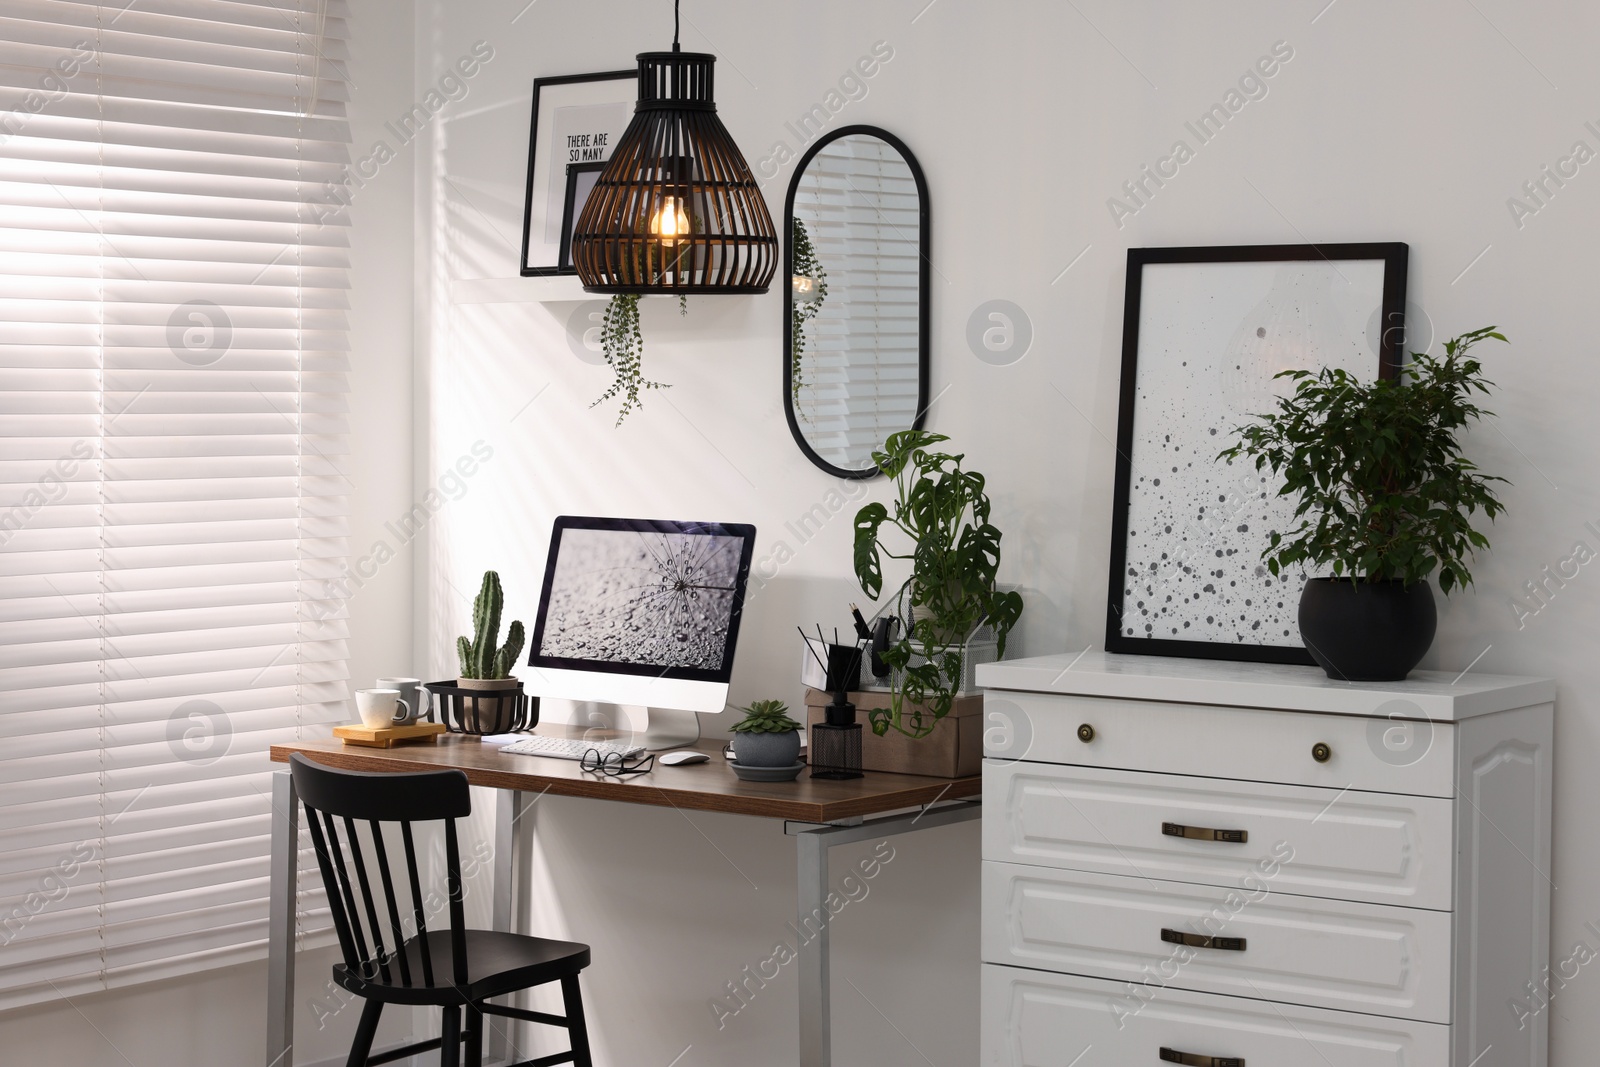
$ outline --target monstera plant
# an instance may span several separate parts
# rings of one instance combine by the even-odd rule
[[[910,561],[911,572],[894,595],[894,610],[900,619],[899,637],[881,657],[891,667],[891,707],[868,711],[874,733],[882,735],[892,728],[915,738],[926,737],[951,710],[966,673],[966,643],[985,623],[995,631],[1000,656],[1024,606],[1021,594],[996,588],[1002,533],[992,524],[984,474],[963,468],[964,455],[931,450],[950,438],[921,429],[895,432],[872,457],[880,469],[896,483],[892,507],[874,501],[859,510],[855,518],[854,569],[862,590],[875,601],[883,594],[885,559]]]

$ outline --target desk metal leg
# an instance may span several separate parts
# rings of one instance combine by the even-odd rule
[[[493,871],[492,928],[497,931],[516,932],[521,900],[518,877],[522,856],[522,842],[527,829],[524,818],[531,806],[526,794],[517,790],[503,789],[497,793]],[[516,1020],[502,1017],[483,1016],[488,1038],[486,1046],[490,1062],[509,1062],[508,1047],[516,1047]]]
[[[829,841],[820,831],[799,833],[796,837],[798,881],[797,931],[799,963],[799,1035],[800,1063],[805,1067],[829,1067],[831,1060],[831,1005],[828,915],[826,905],[829,877]],[[808,941],[804,938],[814,930],[816,935]]]
[[[293,1067],[295,955],[295,913],[297,892],[299,815],[297,795],[290,772],[285,770],[273,773],[268,946],[267,1034],[266,1067]]]
[[[974,820],[981,816],[981,804],[974,799],[849,825],[785,824],[785,832],[796,838],[798,881],[798,911],[797,934],[817,931],[814,937],[799,936],[799,1042],[801,1067],[831,1067],[831,981],[829,952],[828,849],[834,845],[887,836]]]

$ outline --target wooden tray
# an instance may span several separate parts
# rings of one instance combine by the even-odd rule
[[[856,721],[862,725],[862,770],[952,778],[979,774],[982,766],[983,697],[982,693],[958,695],[951,710],[926,737],[915,740],[893,730],[881,737],[874,734],[869,723],[868,709],[891,707],[892,695],[886,691],[850,692],[849,698],[857,709]],[[807,727],[825,720],[825,706],[832,701],[832,694],[808,688],[806,693]]]
[[[342,740],[344,744],[364,747],[389,748],[398,744],[422,742],[432,742],[437,736],[446,732],[447,728],[443,723],[419,722],[407,725],[374,728],[359,724],[337,726],[333,730],[333,735]]]

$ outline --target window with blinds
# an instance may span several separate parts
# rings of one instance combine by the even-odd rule
[[[346,630],[338,565],[345,552],[347,220],[342,201],[348,151],[343,0],[8,0],[0,11],[0,803],[0,1009],[240,960],[264,951],[270,809],[267,746],[344,717]]]
[[[828,293],[819,315],[807,326],[806,383],[798,398],[807,422],[805,434],[815,450],[834,464],[852,469],[871,465],[871,454],[890,433],[910,427],[918,412],[920,352],[920,201],[914,176],[897,149],[875,136],[849,135],[830,143],[810,161],[794,195],[793,214],[805,222],[816,258],[827,273]]]

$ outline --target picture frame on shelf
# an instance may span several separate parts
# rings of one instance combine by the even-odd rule
[[[576,273],[571,258],[571,239],[575,222],[606,163],[602,161],[567,164],[566,187],[560,232],[558,263],[559,273]]]
[[[572,193],[568,165],[604,164],[633,117],[637,94],[636,69],[537,78],[533,85],[521,255],[518,272],[525,277],[550,276],[576,273],[562,257],[572,230],[566,214]]]
[[[1280,371],[1339,366],[1364,379],[1396,377],[1404,361],[1404,323],[1408,246],[1399,242],[1139,248],[1128,249],[1105,647],[1110,652],[1312,665],[1299,634],[1297,610],[1305,574],[1271,575],[1261,558],[1273,532],[1294,526],[1294,506],[1272,473],[1216,460],[1238,427],[1291,391],[1289,381],[1273,379]]]

